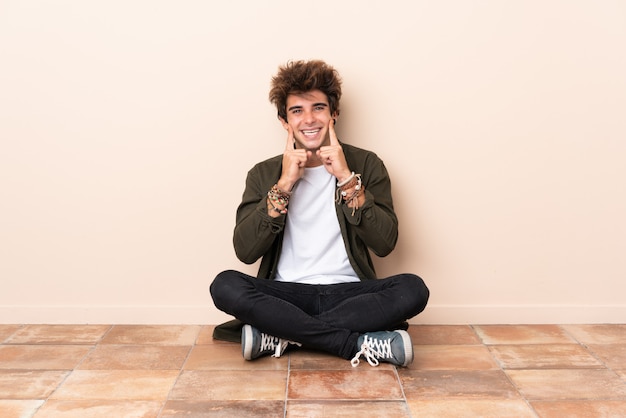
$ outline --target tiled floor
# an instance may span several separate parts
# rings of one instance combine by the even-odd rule
[[[347,360],[304,350],[295,350],[279,358],[264,358],[249,362],[242,359],[239,345],[212,341],[212,326],[0,325],[0,414],[1,418],[96,417],[350,417],[619,417],[626,417],[626,325],[564,325],[412,326],[409,331],[413,339],[416,360],[409,368],[398,369],[386,364],[374,369],[364,362],[354,369]]]

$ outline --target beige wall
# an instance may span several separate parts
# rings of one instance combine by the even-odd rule
[[[0,322],[35,323],[215,323],[227,318],[213,307],[206,289],[217,272],[232,268],[254,273],[256,266],[245,266],[236,259],[231,245],[232,228],[247,169],[255,162],[281,152],[285,136],[267,99],[269,80],[279,64],[291,59],[322,58],[335,65],[344,77],[344,102],[338,130],[343,141],[376,150],[390,169],[402,234],[396,252],[377,263],[382,276],[407,270],[423,276],[433,292],[429,307],[415,322],[439,323],[626,322],[626,233],[626,3],[620,0],[556,1],[322,1],[303,3],[284,1],[0,1]]]

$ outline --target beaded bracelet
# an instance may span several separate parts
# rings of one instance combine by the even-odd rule
[[[352,208],[352,216],[354,216],[359,207],[358,202],[358,198],[362,190],[362,182],[361,175],[352,173],[349,178],[338,184],[336,195],[336,203],[339,204],[343,198],[346,205],[353,203],[354,205]],[[348,193],[352,189],[354,189],[352,193],[349,196]]]
[[[271,199],[268,198],[267,201],[269,203],[270,207],[267,208],[270,209],[278,213],[283,215],[287,213],[287,208],[285,208],[281,209],[275,206]]]
[[[275,184],[268,193],[268,197],[272,203],[273,202],[282,206],[286,206],[288,205],[291,194],[290,192],[286,192],[282,190]]]
[[[281,214],[286,214],[287,212],[286,206],[289,204],[291,193],[281,190],[275,183],[267,194],[268,198],[267,199],[271,207],[271,209]],[[276,205],[284,206],[283,209],[277,207]]]

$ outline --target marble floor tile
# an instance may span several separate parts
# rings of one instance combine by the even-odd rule
[[[602,367],[602,363],[597,360],[587,349],[578,344],[537,344],[533,345],[496,345],[490,346],[490,350],[504,369],[562,369],[585,368],[598,368]]]
[[[591,351],[596,354],[607,367],[614,370],[626,370],[626,341],[622,344],[604,344],[600,345],[592,344],[588,346]]]
[[[243,358],[240,345],[230,344],[211,344],[207,345],[198,345],[193,348],[184,367],[185,370],[282,370],[286,371],[289,363],[289,355],[284,355],[279,358],[269,356],[261,357],[252,361],[248,361]]]
[[[84,370],[135,370],[139,369],[148,370],[179,370],[183,365],[189,353],[191,347],[187,346],[163,346],[141,345],[99,345],[92,351],[80,365],[77,369]]]
[[[490,345],[499,344],[560,344],[575,343],[576,341],[565,332],[560,326],[548,324],[549,325],[476,325],[474,328],[484,344]]]
[[[187,370],[181,374],[169,396],[170,400],[254,400],[279,400],[285,398],[287,371],[258,370],[252,371],[234,370]]]
[[[398,370],[407,400],[418,400],[426,398],[441,398],[452,399],[456,398],[471,399],[514,399],[519,398],[519,394],[502,371],[497,370],[461,371],[454,370],[434,371]]]
[[[303,349],[299,349],[290,352],[290,369],[295,370],[347,370],[362,371],[372,367],[363,359],[359,366],[355,368],[351,365],[350,361],[345,359],[322,352]],[[377,368],[381,370],[385,369],[390,370],[394,370],[394,366],[390,364],[380,363]]]
[[[179,370],[75,370],[67,379],[56,392],[52,394],[51,399],[64,400],[160,400],[165,401],[171,388],[174,384],[179,373]]]
[[[22,327],[21,325],[0,324],[0,343],[3,343]]]
[[[350,418],[354,417],[365,418],[411,418],[411,414],[405,402],[400,401],[313,401],[288,401],[286,418],[324,418],[328,417],[339,418]]]
[[[408,405],[414,418],[415,417],[452,418],[468,417],[493,418],[535,418],[536,416],[533,411],[524,400],[520,399],[514,400],[505,400],[491,399],[487,400],[475,399],[423,399],[421,400],[409,400]]]
[[[391,370],[372,368],[367,364],[368,370],[292,370],[289,377],[288,399],[294,400],[402,400],[402,390],[395,373]]]
[[[479,345],[420,345],[414,347],[414,361],[409,367],[410,370],[493,370],[500,369],[486,346]]]
[[[506,372],[524,397],[530,400],[605,400],[626,399],[626,383],[612,372],[605,369],[577,369],[573,370],[507,370]]]
[[[241,344],[212,340],[213,325],[0,325],[0,418],[122,417],[126,418],[271,417],[430,417],[567,418],[626,417],[626,325],[413,325],[409,329],[416,358],[409,367],[399,368],[387,363],[372,367],[364,361],[354,369],[347,360],[321,352],[300,348],[286,351],[280,358],[264,357],[250,362],[241,358]]]
[[[574,401],[534,401],[530,403],[536,412],[539,418],[621,418],[626,417],[626,400],[618,401],[583,401],[578,400]]]
[[[0,399],[0,413],[2,418],[19,418],[32,417],[37,410],[45,401],[43,400],[6,400]]]
[[[411,325],[408,330],[410,336],[414,345],[451,345],[460,344],[473,345],[481,343],[473,328],[467,325]]]
[[[163,345],[193,345],[195,342],[201,327],[192,325],[116,325],[106,334],[101,343],[104,344],[133,344],[138,345],[142,344]]]
[[[284,416],[285,402],[282,400],[250,400],[246,401],[236,400],[206,400],[202,401],[192,400],[187,401],[173,400],[169,400],[166,404],[159,418],[233,418],[237,417],[254,418],[278,418]]]
[[[69,375],[70,371],[48,370],[0,370],[0,399],[18,399],[22,400],[35,399],[47,399],[52,393],[62,382]]]
[[[626,343],[626,324],[589,324],[585,325],[563,325],[562,327],[578,341],[584,344],[622,344]]]
[[[215,326],[210,325],[206,325],[201,327],[196,340],[196,345],[217,344],[235,344],[219,340],[214,340],[212,336]]]
[[[157,418],[164,402],[160,401],[126,401],[104,400],[49,400],[37,413],[34,418],[111,418],[115,417],[134,418]]]
[[[94,344],[98,342],[111,327],[110,325],[25,325],[13,334],[6,342],[10,344]]]
[[[0,369],[47,370],[70,370],[77,366],[80,362],[87,354],[92,347],[84,345],[2,345],[0,348]]]

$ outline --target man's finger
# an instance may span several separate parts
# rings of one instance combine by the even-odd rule
[[[295,143],[294,138],[293,131],[290,125],[288,125],[287,130],[288,130],[288,134],[286,146],[285,150],[287,151],[291,151],[294,150],[295,146],[294,145]]]
[[[339,142],[334,128],[335,122],[335,118],[330,118],[328,130],[329,128],[330,145],[334,146],[339,145]]]

